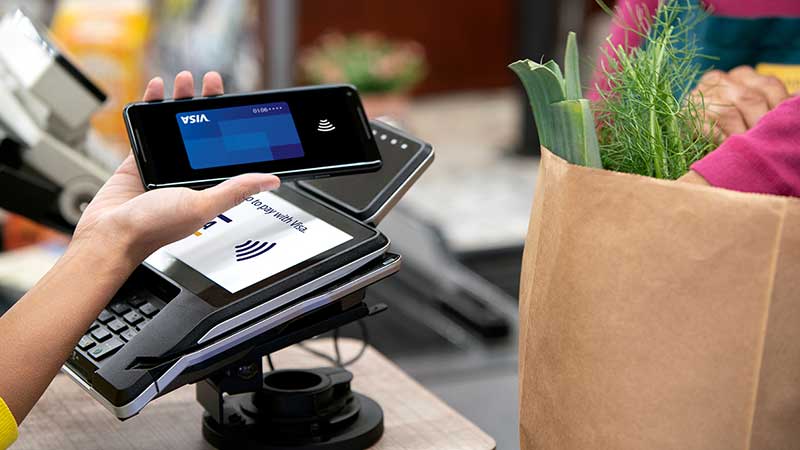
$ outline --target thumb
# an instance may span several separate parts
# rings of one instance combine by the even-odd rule
[[[196,193],[202,198],[199,201],[201,214],[206,217],[213,217],[241,203],[248,197],[261,192],[277,189],[280,185],[280,181],[278,177],[270,174],[261,174],[253,173],[238,176],[230,179],[214,187]]]

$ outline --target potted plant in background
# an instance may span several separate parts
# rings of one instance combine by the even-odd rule
[[[314,45],[302,52],[300,59],[300,71],[304,81],[314,84],[347,83],[355,85],[360,91],[367,114],[371,117],[376,117],[386,115],[401,119],[409,106],[409,92],[424,78],[426,71],[426,62],[424,49],[418,42],[410,41],[391,40],[377,33],[365,32],[346,35],[338,32],[331,32],[321,36]]]

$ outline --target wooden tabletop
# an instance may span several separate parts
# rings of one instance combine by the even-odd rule
[[[124,450],[139,449],[212,449],[203,439],[201,431],[202,407],[196,402],[194,386],[185,386],[148,405],[139,415],[121,423],[69,378],[61,375],[55,379],[21,427],[19,440],[12,448],[16,450],[31,449],[89,450],[94,449]],[[398,450],[492,450],[496,447],[493,439],[436,397],[376,350],[369,348],[360,360],[347,368],[354,374],[353,389],[376,400],[383,408],[385,429],[383,437],[373,449]],[[272,355],[276,368],[307,368],[328,365],[324,360],[297,347],[291,347]],[[342,339],[340,345],[344,360],[357,353],[361,345],[358,341]],[[309,344],[314,348],[329,354],[333,353],[331,340],[323,339]]]

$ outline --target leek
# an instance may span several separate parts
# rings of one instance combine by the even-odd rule
[[[592,112],[589,102],[583,98],[579,73],[579,57],[575,33],[571,32],[568,37],[565,58],[565,69],[563,74],[557,63],[550,61],[540,64],[530,60],[521,60],[508,65],[519,77],[528,96],[533,113],[541,145],[571,163],[598,168],[602,167],[599,149]]]

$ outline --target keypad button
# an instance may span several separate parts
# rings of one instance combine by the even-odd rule
[[[155,315],[159,310],[159,308],[148,302],[139,307],[139,311],[143,314],[148,317],[151,317]]]
[[[100,328],[100,323],[96,321],[95,321],[90,325],[89,330],[90,331],[97,329],[99,326]]]
[[[88,336],[83,336],[80,340],[78,344],[78,347],[83,350],[86,350],[94,346],[95,342]]]
[[[121,333],[120,336],[126,342],[131,340],[138,332],[132,327],[131,327]]]
[[[112,331],[116,333],[118,333],[127,328],[127,325],[118,319],[115,319],[107,324],[107,327]]]
[[[144,318],[142,315],[135,311],[131,311],[126,314],[122,317],[126,320],[125,321],[132,325],[135,325],[144,320]]]
[[[104,310],[99,314],[99,315],[97,319],[99,322],[104,324],[114,319],[114,315],[109,312],[110,311]]]
[[[72,353],[71,358],[70,356],[69,364],[73,366],[83,373],[93,373],[97,370],[98,366],[97,364],[88,354],[90,350],[82,351],[76,348]]]
[[[126,301],[132,306],[137,307],[141,305],[146,302],[146,299],[141,296],[135,295],[130,298]]]
[[[110,306],[110,309],[114,312],[118,314],[124,314],[130,310],[130,306],[124,303],[115,303]]]
[[[90,334],[93,338],[99,342],[102,342],[108,339],[112,336],[111,332],[105,328],[99,328],[95,330]]]
[[[100,360],[111,355],[124,345],[123,341],[117,337],[114,337],[106,342],[99,344],[93,348],[88,351],[88,354],[94,359],[99,361]]]

